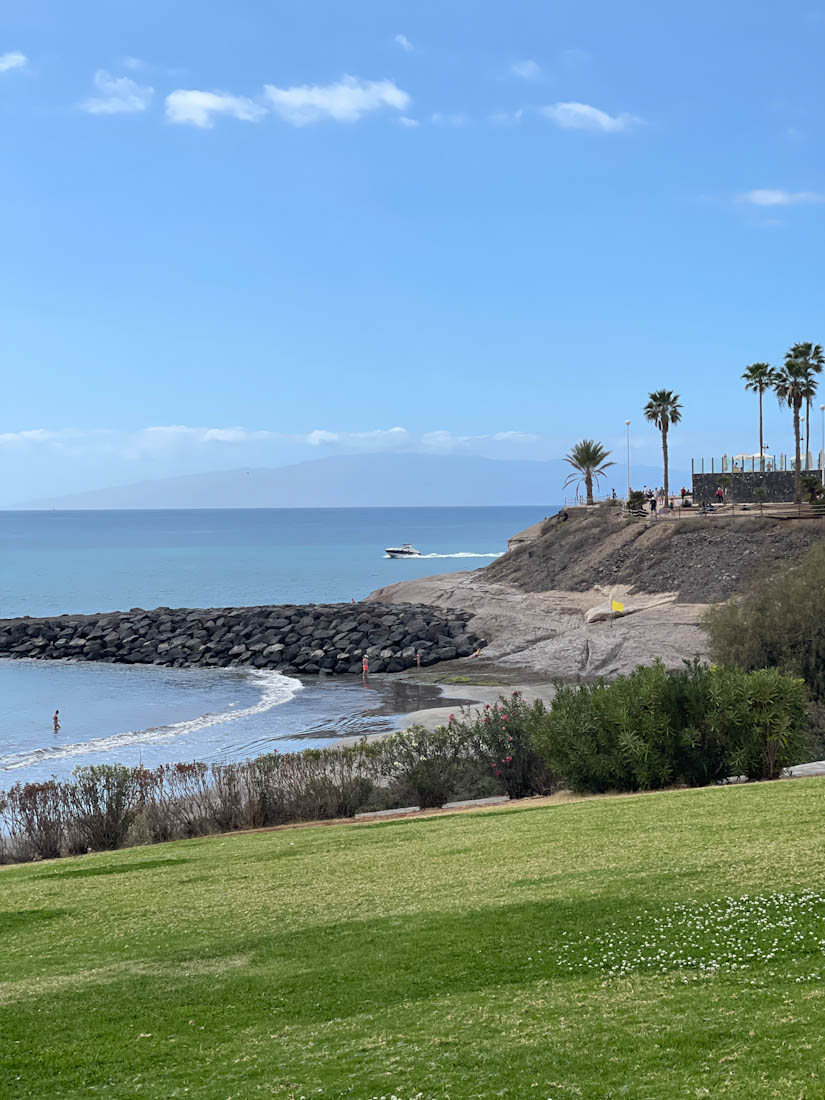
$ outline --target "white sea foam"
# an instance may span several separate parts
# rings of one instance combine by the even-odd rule
[[[206,713],[195,718],[157,727],[123,732],[72,744],[49,746],[0,756],[0,772],[9,772],[47,762],[95,753],[113,752],[128,746],[160,743],[219,724],[228,723],[263,713],[293,698],[303,687],[300,681],[275,672],[250,671],[247,678],[261,690],[261,697],[255,704],[238,710],[233,702],[226,710],[215,713]]]
[[[447,554],[430,553],[421,556],[428,559],[433,558],[496,558],[502,556],[504,552],[488,553],[462,552]]]

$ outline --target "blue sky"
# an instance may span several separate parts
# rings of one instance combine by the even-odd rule
[[[758,448],[755,398],[742,392],[739,374],[753,360],[779,361],[792,341],[825,341],[822,272],[825,175],[822,66],[825,5],[814,2],[752,3],[485,2],[266,0],[4,0],[0,8],[0,204],[4,261],[0,270],[3,501],[211,468],[280,463],[345,451],[407,448],[517,458],[558,457],[584,435],[621,449],[628,416],[637,460],[656,461],[659,440],[639,415],[648,389],[668,386],[683,395],[684,421],[671,438],[674,460]],[[767,439],[776,450],[793,448],[790,418],[766,401]]]

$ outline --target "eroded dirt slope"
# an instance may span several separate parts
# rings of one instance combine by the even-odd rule
[[[524,592],[579,591],[617,584],[629,585],[639,592],[676,592],[680,601],[692,603],[714,602],[732,595],[757,571],[776,562],[786,564],[800,560],[811,546],[825,539],[825,520],[777,520],[765,516],[664,518],[653,521],[620,519],[618,508],[601,506],[591,509],[570,509],[565,522],[554,516],[544,522],[537,537],[513,549],[479,573],[486,581],[507,584]]]

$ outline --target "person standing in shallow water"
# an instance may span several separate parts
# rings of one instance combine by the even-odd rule
[[[60,728],[59,709],[54,712],[53,718],[53,727],[54,733],[59,732]]]

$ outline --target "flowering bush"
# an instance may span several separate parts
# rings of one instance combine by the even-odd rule
[[[512,798],[522,798],[530,795],[546,793],[553,789],[554,783],[546,764],[535,748],[535,733],[546,717],[546,709],[540,700],[528,705],[518,690],[509,697],[501,696],[496,703],[487,705],[480,711],[464,711],[460,719],[451,718],[449,727],[466,745],[471,755],[491,774],[499,781],[502,788]]]

